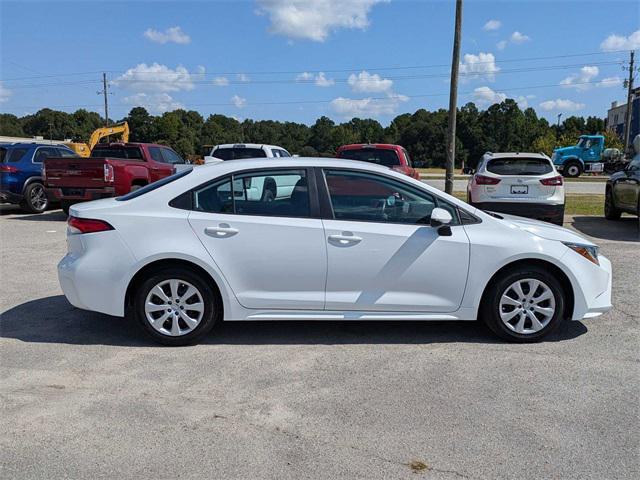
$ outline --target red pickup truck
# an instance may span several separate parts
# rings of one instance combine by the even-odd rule
[[[352,144],[340,146],[337,150],[336,157],[339,158],[357,160],[386,166],[420,181],[419,173],[413,166],[409,154],[404,147],[399,145],[387,144]]]
[[[60,202],[62,209],[67,213],[70,206],[80,202],[122,195],[174,173],[177,165],[186,163],[178,154],[164,145],[140,143],[111,143],[96,145],[88,158],[50,157],[45,160],[43,168],[43,177],[48,199]]]

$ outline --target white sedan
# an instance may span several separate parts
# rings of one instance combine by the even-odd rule
[[[68,222],[68,253],[57,266],[63,293],[74,306],[111,315],[134,317],[155,340],[172,346],[197,342],[222,320],[482,320],[501,338],[518,342],[538,341],[567,319],[577,320],[598,316],[611,308],[611,265],[594,244],[567,229],[527,219],[484,213],[453,197],[385,167],[357,161],[310,158],[288,158],[221,162],[181,172],[118,198],[72,205]],[[283,184],[286,195],[249,196],[253,184],[268,185]]]

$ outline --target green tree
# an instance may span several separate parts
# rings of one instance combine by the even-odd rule
[[[0,114],[0,135],[9,136],[13,136],[20,137],[26,135],[22,127],[22,123],[18,117],[12,114]]]

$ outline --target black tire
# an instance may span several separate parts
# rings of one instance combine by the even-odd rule
[[[61,201],[60,204],[61,208],[66,215],[69,215],[69,210],[73,203],[68,201]]]
[[[130,192],[133,192],[143,187],[145,185],[136,184],[134,185],[132,185],[130,189]]]
[[[579,162],[575,161],[569,161],[563,168],[563,176],[570,178],[575,178],[580,176],[583,172],[582,166]]]
[[[480,316],[485,323],[496,335],[505,340],[516,343],[528,343],[540,341],[558,327],[564,318],[565,302],[565,292],[563,286],[552,273],[538,266],[532,265],[519,267],[506,271],[489,285],[484,293],[480,309]],[[500,301],[503,295],[513,283],[525,279],[532,279],[540,281],[547,285],[553,294],[555,302],[555,309],[551,318],[545,326],[540,331],[529,333],[518,333],[507,327],[500,317]],[[531,325],[530,319],[525,321]]]
[[[24,194],[24,198],[20,205],[22,209],[30,213],[37,214],[43,213],[48,208],[49,204],[43,184],[38,182],[32,182],[25,187]]]
[[[609,220],[619,220],[621,216],[622,212],[616,208],[615,203],[612,192],[611,187],[607,188],[605,193],[604,214],[605,218]]]
[[[197,343],[212,330],[222,317],[222,305],[214,291],[207,280],[203,279],[201,275],[187,268],[169,267],[152,271],[143,281],[139,283],[133,295],[133,312],[138,322],[149,336],[158,343],[170,346],[178,346],[191,345]],[[178,336],[172,336],[162,333],[154,328],[146,317],[145,305],[148,294],[157,284],[170,279],[177,279],[191,284],[197,289],[203,298],[204,312],[199,324],[188,333]],[[175,320],[168,319],[169,323]]]

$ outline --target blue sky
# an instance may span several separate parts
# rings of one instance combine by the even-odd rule
[[[121,118],[135,105],[144,105],[154,114],[180,107],[197,110],[204,115],[219,113],[239,118],[272,119],[311,123],[324,114],[339,122],[355,116],[376,118],[386,125],[395,115],[423,108],[430,110],[447,107],[454,10],[453,1],[305,0],[258,0],[254,1],[186,2],[0,2],[0,111],[23,115],[47,107],[68,111],[85,108],[102,113],[101,72],[106,70],[110,83],[110,117]],[[624,100],[622,63],[629,56],[619,50],[640,49],[640,3],[633,1],[465,1],[464,9],[459,105],[474,100],[481,108],[509,96],[555,122],[556,114],[605,116],[612,100]]]

